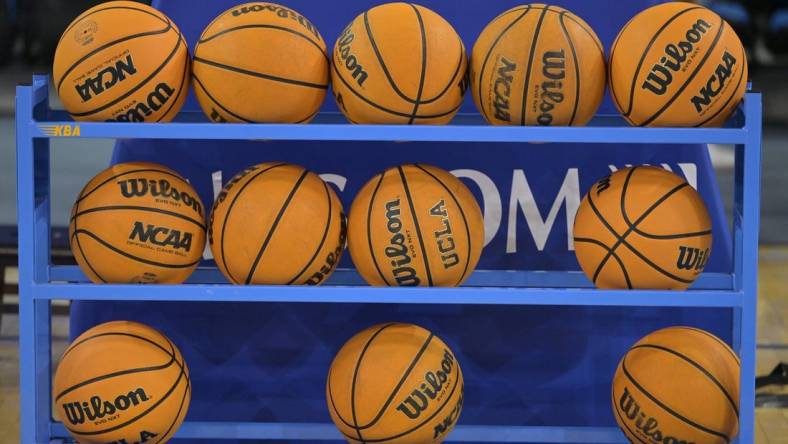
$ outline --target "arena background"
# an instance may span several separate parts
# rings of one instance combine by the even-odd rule
[[[469,144],[450,156],[414,159],[418,151],[389,144],[388,149],[387,163],[422,160],[450,169],[462,169],[478,185],[488,176],[496,187],[475,190],[489,212],[490,248],[499,254],[486,254],[481,266],[498,268],[517,267],[562,268],[573,259],[566,230],[567,209],[605,169],[578,167],[577,159],[587,154],[588,147],[576,147],[569,155],[553,156],[536,153],[532,163],[513,159],[512,150],[503,149],[490,165],[463,162],[475,148]],[[760,374],[770,371],[779,361],[787,361],[786,291],[788,256],[786,227],[788,207],[785,200],[788,132],[785,125],[788,120],[788,85],[785,74],[788,63],[788,4],[765,2],[707,2],[734,25],[749,49],[754,88],[765,93],[766,117],[763,172],[761,308],[758,369]],[[15,287],[15,191],[13,115],[13,85],[30,80],[31,72],[47,72],[58,33],[78,12],[98,2],[50,1],[7,1],[0,5],[0,63],[6,64],[0,70],[0,250],[4,266],[3,304],[0,342],[0,442],[17,442],[16,344]],[[564,309],[559,317],[548,309],[520,309],[496,314],[496,320],[482,309],[474,314],[480,322],[511,325],[510,330],[497,327],[500,337],[528,337],[521,347],[540,350],[540,339],[559,329],[566,334],[560,348],[587,348],[587,357],[605,356],[605,351],[590,341],[579,343],[567,340],[593,328],[613,334],[627,330],[631,336],[661,326],[669,314],[672,324],[683,317],[679,310],[640,310],[628,319],[622,319],[617,311],[576,309]],[[543,380],[544,391],[533,395],[563,399],[552,412],[530,412],[531,417],[506,417],[514,405],[501,402],[493,413],[504,422],[536,421],[563,413],[570,424],[610,422],[608,410],[600,407],[590,412],[573,410],[572,403],[596,400],[604,386],[572,387],[573,393],[556,394],[563,378],[589,371],[604,372],[592,362],[578,365],[577,356],[554,352],[528,355],[496,349],[463,366],[470,374],[490,372],[503,363],[516,363],[515,369]],[[64,228],[73,198],[87,179],[110,163],[114,141],[59,141],[54,142],[53,223]],[[761,393],[760,400],[768,406],[758,410],[760,442],[777,442],[788,433],[788,420],[784,411],[773,408],[785,399],[772,391]],[[709,147],[722,197],[721,208],[729,208],[732,194],[732,149],[723,145]],[[699,176],[693,161],[673,152],[665,158],[654,158],[653,163],[663,163],[693,181],[708,200],[717,194],[703,188],[715,178]],[[705,327],[725,337],[730,314],[708,310],[708,315],[693,319],[693,325]],[[334,173],[352,167],[353,158],[339,156],[305,165],[321,173]],[[59,304],[55,323],[57,356],[68,338],[67,305]],[[461,307],[450,313],[443,308],[413,313],[402,307],[398,315],[402,320],[461,316]],[[336,20],[313,19],[330,44],[352,14],[346,13]],[[725,270],[730,246],[718,239],[710,269]],[[356,306],[352,315],[373,322],[387,320],[381,312]],[[607,47],[619,28],[602,28],[589,18]],[[343,198],[345,204],[366,178],[349,179]],[[70,261],[61,229],[55,233],[55,245],[63,251],[61,260]],[[213,177],[196,184],[204,199],[212,194]],[[178,23],[192,41],[203,25]],[[288,156],[284,147],[268,146],[267,157]],[[620,147],[599,148],[614,158],[626,158]],[[463,16],[452,16],[452,7],[444,11],[428,2],[452,22],[463,22]],[[490,390],[497,393],[515,389],[492,380]],[[275,324],[254,334],[278,338]],[[337,311],[331,317],[338,326],[351,315]],[[320,393],[311,393],[313,414],[318,415]],[[293,363],[307,358],[280,352],[281,358]],[[297,1],[287,3],[309,16],[309,8]],[[465,342],[474,344],[471,331],[457,336]],[[191,351],[209,362],[211,353]],[[466,45],[471,45],[475,35],[463,34]],[[279,374],[293,383],[300,376]],[[304,151],[318,150],[309,144],[301,144]],[[271,412],[260,411],[257,416],[265,420]],[[358,11],[361,6],[343,5],[347,10]],[[366,166],[370,172],[388,165]],[[306,324],[317,319],[306,317],[298,320]],[[514,166],[505,169],[495,167],[501,163]],[[549,173],[539,166],[550,162]],[[473,395],[483,403],[483,392]],[[240,403],[253,403],[253,399],[239,399]],[[715,223],[726,224],[720,214]],[[583,8],[572,8],[585,17]],[[330,353],[329,340],[323,353]],[[611,110],[608,102],[601,112]],[[362,145],[349,151],[364,150]]]

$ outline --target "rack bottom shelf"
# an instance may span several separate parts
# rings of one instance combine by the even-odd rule
[[[460,425],[450,434],[446,442],[504,442],[527,443],[560,443],[617,444],[628,442],[618,428],[599,427],[494,426],[486,426]],[[175,438],[203,439],[207,440],[230,439],[303,440],[307,441],[328,440],[345,441],[333,424],[323,423],[246,423],[224,422],[185,422],[176,434]],[[52,442],[60,442],[69,435],[61,422],[51,423],[51,435],[56,439]]]

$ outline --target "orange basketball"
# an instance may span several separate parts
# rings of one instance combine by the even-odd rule
[[[329,412],[335,425],[350,443],[437,444],[443,441],[454,427],[462,410],[464,385],[462,372],[454,354],[444,342],[432,333],[418,326],[410,324],[389,323],[370,327],[351,338],[338,352],[331,365],[327,378],[326,395]]]
[[[72,209],[69,229],[71,249],[81,269],[95,283],[179,283],[184,281],[198,265],[205,246],[205,222],[203,205],[195,190],[177,173],[161,165],[142,162],[129,162],[115,165],[96,175],[82,190]]]
[[[701,196],[682,178],[661,168],[640,166],[620,170],[598,181],[585,196],[576,214],[573,231],[576,256],[581,267],[598,288],[686,289],[702,272],[708,260],[712,243],[711,221]]]
[[[731,348],[717,337],[703,330],[687,327],[670,327],[649,334],[632,347],[620,361],[612,383],[612,407],[618,425],[632,443],[675,443],[720,444],[733,442],[738,432],[740,361]]]
[[[566,9],[542,4],[531,4],[512,8],[492,20],[484,29],[473,47],[470,66],[471,93],[478,109],[489,123],[499,125],[584,125],[593,117],[603,98],[606,82],[606,73],[604,49],[596,34],[586,22]]]
[[[53,68],[54,85],[65,108],[75,120],[137,122],[166,122],[172,120],[180,109],[187,95],[189,79],[189,55],[185,40],[174,23],[162,13],[147,5],[131,1],[109,1],[89,9],[75,19],[62,34],[55,53]]]
[[[254,2],[232,7],[218,16],[205,28],[194,50],[193,76],[196,96],[205,114],[215,122],[306,123],[314,117],[324,100],[329,80],[329,62],[325,43],[315,26],[298,12],[274,3]]]
[[[459,286],[473,271],[481,255],[484,236],[484,226],[481,211],[473,195],[461,181],[447,171],[423,164],[411,164],[388,169],[367,182],[354,199],[349,216],[349,250],[357,270],[369,284],[379,286]]]
[[[263,163],[246,169],[231,179],[216,199],[209,223],[209,242],[218,267],[230,282],[237,284],[301,284],[318,285],[332,274],[344,251],[346,236],[346,220],[341,203],[332,188],[317,175],[299,166],[283,163]]]
[[[64,353],[53,380],[52,388],[55,416],[60,419],[73,438],[83,444],[167,442],[181,425],[188,410],[191,396],[191,387],[188,368],[178,348],[166,337],[159,332],[145,325],[128,321],[113,321],[93,327],[77,337]]]
[[[396,2],[380,5],[362,13],[351,22],[337,39],[333,52],[332,83],[337,104],[348,120],[354,123],[409,124],[444,124],[449,122],[460,108],[467,83],[467,59],[463,42],[450,24],[438,14],[420,5]]]
[[[727,120],[744,96],[748,75],[747,59],[743,45],[730,25],[709,9],[693,3],[671,2],[649,8],[634,17],[620,32],[611,50],[609,70],[610,87],[614,103],[622,114],[631,124],[639,126],[664,126],[697,127],[720,126]]]

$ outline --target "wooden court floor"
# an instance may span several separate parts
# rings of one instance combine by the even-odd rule
[[[779,362],[788,362],[788,247],[762,247],[760,253],[760,294],[758,312],[758,334],[757,373],[761,375],[769,373]],[[17,382],[18,378],[18,323],[15,315],[3,315],[2,324],[0,331],[0,444],[19,443],[18,427],[19,423],[18,403],[19,397]],[[788,444],[788,409],[782,408],[760,407],[756,409],[756,444]],[[63,316],[56,316],[53,322],[53,356],[59,356],[67,344],[67,318]],[[782,387],[771,387],[763,392],[788,394],[788,386]],[[7,280],[12,281],[17,277],[10,275]]]

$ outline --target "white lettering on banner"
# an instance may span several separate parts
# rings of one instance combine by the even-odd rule
[[[486,246],[492,241],[500,226],[502,218],[502,202],[500,194],[494,182],[485,174],[479,171],[470,169],[457,169],[450,172],[458,178],[464,178],[472,180],[480,189],[482,196],[481,206],[483,210],[484,228],[484,246]]]
[[[539,251],[543,250],[560,208],[564,202],[566,203],[567,237],[567,246],[569,250],[574,250],[572,228],[573,222],[580,203],[578,168],[569,168],[563,182],[548,214],[546,219],[542,219],[532,191],[529,185],[523,170],[519,169],[513,171],[512,185],[509,210],[506,253],[517,253],[516,223],[518,213],[517,208],[521,207],[536,246]]]
[[[344,191],[345,187],[347,183],[347,178],[337,174],[325,173],[319,175],[323,181],[336,185],[339,191]]]
[[[697,175],[697,165],[694,163],[678,163],[681,172],[690,186],[697,190],[698,190]],[[668,171],[673,172],[673,170],[669,164],[663,163],[659,166]],[[608,165],[611,172],[616,172],[620,168],[614,165]],[[627,168],[633,166],[630,164],[624,164],[621,168]],[[648,165],[647,163],[642,165]]]

